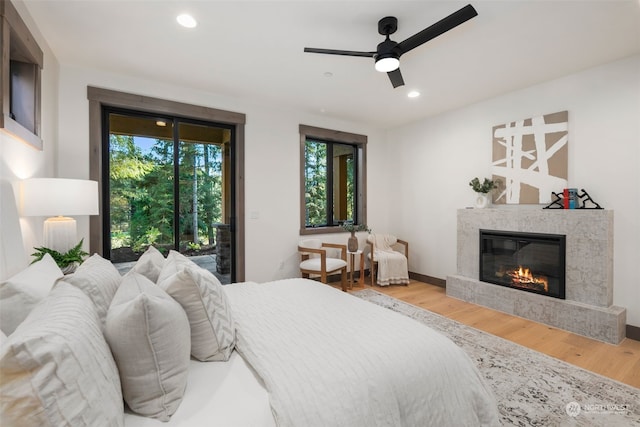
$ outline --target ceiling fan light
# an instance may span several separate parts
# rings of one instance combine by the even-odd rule
[[[389,57],[385,57],[377,59],[375,63],[375,69],[380,72],[390,72],[395,70],[399,68],[399,59],[390,55]]]
[[[185,13],[186,14],[181,14],[176,17],[177,22],[182,26],[186,28],[194,28],[197,26],[197,22],[194,17],[190,15]]]

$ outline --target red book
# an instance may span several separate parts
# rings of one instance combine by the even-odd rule
[[[564,209],[569,209],[569,198],[570,200],[569,190],[568,188],[564,188],[563,191],[563,197]]]

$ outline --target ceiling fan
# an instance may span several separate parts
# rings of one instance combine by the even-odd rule
[[[389,36],[397,31],[397,18],[389,16],[381,19],[378,23],[378,33],[387,38],[377,46],[377,50],[367,52],[312,48],[305,47],[303,52],[362,57],[371,57],[375,59],[375,67],[377,71],[387,72],[394,89],[405,84],[399,68],[399,59],[402,55],[436,37],[458,26],[477,15],[477,11],[469,4],[425,29],[399,43],[391,40]]]

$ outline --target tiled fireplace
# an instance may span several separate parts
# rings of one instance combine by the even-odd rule
[[[616,344],[625,337],[626,309],[612,305],[613,299],[613,212],[604,210],[544,210],[538,207],[520,206],[485,209],[460,209],[457,216],[457,275],[447,277],[446,295],[553,326],[595,339]]]

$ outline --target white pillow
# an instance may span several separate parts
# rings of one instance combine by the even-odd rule
[[[172,275],[183,269],[185,267],[190,266],[195,267],[199,267],[187,257],[180,253],[171,249],[163,265],[162,269],[156,282],[159,283],[165,280]]]
[[[99,254],[94,254],[82,263],[72,275],[66,276],[63,280],[81,289],[93,302],[103,325],[111,302],[122,280],[122,277],[114,265],[109,261],[103,258]]]
[[[38,304],[25,320],[7,340],[0,350],[0,412],[3,425],[12,426],[124,426],[124,408],[118,372],[110,350],[102,334],[100,321],[93,304],[83,292],[65,282],[59,282],[42,302]]]
[[[143,275],[156,284],[165,261],[165,259],[161,252],[151,245],[142,255],[127,274],[134,272]]]
[[[124,398],[131,410],[137,413],[167,422],[180,405],[186,387],[190,357],[190,343],[189,324],[186,314],[179,304],[147,278],[137,273],[125,276],[113,300],[106,319],[105,335],[113,353],[119,369]]]
[[[224,291],[219,281],[212,273],[199,267],[186,265],[179,271],[157,285],[163,289],[177,301],[178,301],[185,311],[189,319],[191,334],[191,353],[193,357],[201,361],[227,361],[235,345],[235,327]]]
[[[38,303],[47,296],[56,280],[64,275],[49,253],[45,255],[41,260],[32,264],[25,269],[0,284],[0,327],[5,334],[10,335]]]
[[[7,337],[1,329],[0,331],[0,349],[3,345],[7,339]]]

